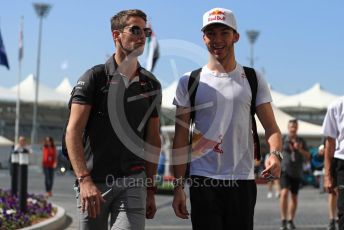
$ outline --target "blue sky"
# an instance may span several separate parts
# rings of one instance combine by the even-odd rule
[[[255,66],[259,72],[264,72],[267,80],[275,90],[287,94],[292,94],[306,90],[318,82],[328,91],[338,95],[344,95],[344,13],[344,0],[290,0],[286,1],[270,0],[183,0],[166,1],[148,0],[60,0],[56,1],[44,0],[53,5],[49,15],[43,20],[43,35],[40,82],[54,88],[67,76],[73,85],[85,71],[93,65],[105,62],[107,56],[115,51],[110,29],[110,18],[117,12],[124,9],[137,8],[146,12],[161,45],[161,57],[154,72],[165,87],[186,72],[199,67],[207,61],[207,54],[202,39],[201,27],[203,12],[215,7],[223,7],[233,10],[237,18],[238,30],[242,36],[236,46],[236,58],[240,64],[249,65],[250,46],[245,31],[252,29],[259,30],[260,34],[255,44]],[[20,17],[24,15],[24,57],[22,67],[22,79],[28,75],[36,72],[38,33],[38,19],[30,1],[14,0],[2,0],[0,6],[0,29],[11,68],[9,72],[4,66],[0,66],[0,86],[9,87],[17,84],[18,66],[18,42]],[[68,62],[68,68],[62,69],[61,64]]]

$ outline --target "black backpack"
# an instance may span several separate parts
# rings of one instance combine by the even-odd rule
[[[87,167],[90,169],[93,167],[91,166],[93,157],[88,132],[88,126],[95,116],[101,116],[107,113],[107,102],[108,92],[111,80],[113,76],[108,74],[106,70],[105,64],[95,65],[92,69],[95,81],[95,88],[93,98],[93,102],[88,121],[82,135],[83,146],[84,148],[84,153]],[[69,120],[70,112],[74,90],[73,88],[69,102],[68,101],[69,114],[63,130],[62,139],[62,153],[65,158],[70,162],[68,151],[66,144],[65,138],[66,134],[66,130]],[[140,79],[142,77],[147,81],[151,78],[150,73],[142,67],[138,67]],[[153,84],[147,84],[147,88],[144,89],[148,92],[153,89]],[[149,97],[150,103],[152,103],[151,97]],[[71,164],[69,168],[73,170]],[[105,82],[104,80],[104,76],[106,76]]]
[[[256,112],[255,102],[257,93],[258,83],[256,74],[255,69],[243,66],[245,74],[250,86],[252,94],[251,106],[250,111],[252,118],[252,132],[254,143],[254,156],[256,160],[260,160],[261,158],[259,137],[258,137],[256,121],[254,116]],[[200,79],[200,75],[202,68],[192,71],[188,83],[188,89],[191,108],[194,108],[195,104],[195,98]],[[190,115],[190,127],[193,123],[195,118],[195,111],[196,110],[192,109]],[[190,131],[189,135],[190,149],[192,146],[192,131]],[[191,154],[191,149],[189,151]],[[189,158],[191,157],[189,153]],[[186,168],[189,170],[189,167]],[[190,158],[188,162],[190,162]]]

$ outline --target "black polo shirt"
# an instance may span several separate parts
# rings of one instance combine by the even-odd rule
[[[144,170],[145,162],[143,158],[143,152],[146,129],[147,124],[150,118],[159,116],[161,101],[161,86],[158,80],[150,73],[142,69],[138,73],[140,74],[129,83],[126,77],[121,75],[116,72],[116,65],[112,56],[105,64],[105,69],[106,75],[96,75],[94,69],[88,70],[79,80],[73,91],[72,99],[72,103],[87,104],[92,106],[91,114],[87,126],[87,132],[92,153],[91,157],[87,161],[88,167],[92,168],[91,175],[95,182],[103,182],[110,177],[121,177],[140,172]],[[105,99],[99,100],[99,95]],[[107,85],[108,89],[103,88]],[[99,105],[105,103],[105,106]]]
[[[302,154],[297,150],[292,150],[290,146],[290,140],[287,134],[285,137],[284,135],[282,139],[283,149],[283,158],[281,168],[282,171],[291,177],[296,178],[302,178],[303,172],[303,166],[304,158]],[[296,141],[302,144],[303,148],[307,150],[307,145],[304,139],[300,137],[296,136]]]

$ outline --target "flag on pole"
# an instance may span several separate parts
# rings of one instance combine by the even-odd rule
[[[3,65],[7,67],[7,69],[10,69],[8,62],[8,61],[4,45],[2,40],[1,31],[0,32],[0,65]]]
[[[23,17],[21,17],[21,22],[19,36],[19,47],[18,58],[19,62],[21,62],[23,58]]]
[[[159,45],[156,37],[154,32],[153,30],[152,36],[147,39],[147,44],[148,52],[146,64],[146,69],[149,71],[153,71],[153,70],[160,55],[159,50]],[[152,25],[148,24],[148,27],[151,28],[151,26]]]

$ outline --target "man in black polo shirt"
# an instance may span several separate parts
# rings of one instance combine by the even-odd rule
[[[151,36],[152,31],[146,27],[146,14],[139,10],[126,10],[118,13],[111,20],[111,29],[117,52],[103,65],[93,67],[82,76],[73,90],[70,117],[66,132],[66,142],[69,156],[72,166],[77,177],[77,193],[80,211],[80,229],[107,229],[108,218],[111,214],[111,228],[118,229],[144,229],[145,217],[153,218],[156,211],[154,196],[155,189],[153,181],[160,152],[159,119],[158,112],[161,101],[161,87],[159,82],[152,74],[140,67],[137,58],[143,53],[146,37]],[[87,130],[88,145],[82,144]],[[91,154],[85,157],[84,153],[90,146]]]

